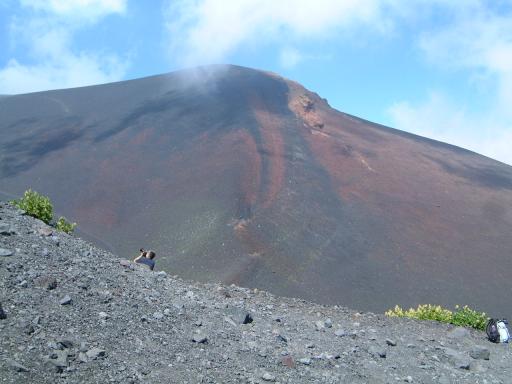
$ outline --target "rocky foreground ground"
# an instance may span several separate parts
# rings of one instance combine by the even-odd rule
[[[0,382],[5,383],[376,383],[512,383],[512,351],[508,344],[500,345],[487,342],[485,333],[438,323],[388,318],[383,315],[357,312],[345,308],[322,306],[301,300],[277,297],[264,292],[232,286],[194,283],[170,276],[164,272],[152,272],[100,249],[76,237],[59,232],[6,203],[0,203]]]

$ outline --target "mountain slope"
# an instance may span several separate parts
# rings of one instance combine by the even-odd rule
[[[296,299],[280,298],[261,291],[233,286],[193,283],[169,276],[164,272],[152,272],[95,247],[81,239],[55,231],[38,220],[22,215],[10,206],[0,203],[0,248],[12,251],[12,256],[0,256],[0,295],[4,316],[0,316],[0,370],[2,383],[269,383],[370,383],[381,384],[393,382],[436,383],[510,383],[512,349],[486,341],[483,332],[458,328],[434,322],[387,318],[383,315],[356,312],[345,308],[323,306]]]
[[[505,312],[512,283],[506,273],[512,268],[512,168],[469,151],[374,124],[331,109],[325,101],[298,84],[264,72],[233,66],[220,66],[98,86],[6,97],[0,100],[1,191],[18,196],[29,186],[51,196],[60,212],[77,221],[84,233],[122,256],[133,256],[140,247],[156,249],[160,268],[202,281],[219,281],[266,289],[278,294],[379,312],[392,306],[432,302],[448,305],[468,304],[493,313]]]

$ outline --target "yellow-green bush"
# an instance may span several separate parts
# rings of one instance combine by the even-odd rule
[[[72,233],[77,224],[68,222],[66,218],[61,216],[57,221],[55,227],[58,230],[62,231],[66,233]]]
[[[49,225],[53,219],[53,206],[50,200],[47,196],[42,195],[35,191],[28,189],[20,200],[13,200],[11,203],[23,210],[29,215],[39,219]],[[62,215],[55,224],[55,229],[68,233],[73,231],[77,224],[68,222]]]
[[[461,308],[457,305],[454,312],[438,305],[424,304],[419,306],[415,309],[411,308],[407,310],[403,310],[400,306],[395,306],[395,308],[386,312],[385,315],[392,317],[404,317],[422,320],[432,320],[452,324],[459,326],[466,326],[481,330],[485,328],[488,318],[484,312],[478,312],[466,306]]]
[[[35,191],[29,190],[25,191],[24,196],[19,200],[13,200],[12,203],[16,206],[23,210],[29,215],[39,219],[48,224],[49,224],[53,217],[53,207],[48,197],[41,195]]]
[[[484,330],[489,319],[484,312],[478,312],[472,309],[467,306],[460,307],[456,305],[456,310],[453,314],[453,318],[451,323],[455,325],[466,326],[470,326],[474,328]]]

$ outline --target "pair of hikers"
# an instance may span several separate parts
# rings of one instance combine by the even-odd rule
[[[154,259],[156,255],[154,251],[151,250],[147,251],[141,248],[140,251],[140,255],[134,259],[135,264],[136,263],[141,264],[148,266],[150,270],[153,270],[155,266],[155,262]]]

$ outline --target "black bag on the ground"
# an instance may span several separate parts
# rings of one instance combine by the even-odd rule
[[[500,335],[498,331],[497,325],[498,319],[489,319],[489,320],[486,326],[486,331],[488,338],[491,342],[498,343],[500,342]]]
[[[496,343],[508,343],[511,337],[510,332],[508,328],[508,321],[505,319],[490,319],[486,326],[486,332],[490,341]]]

